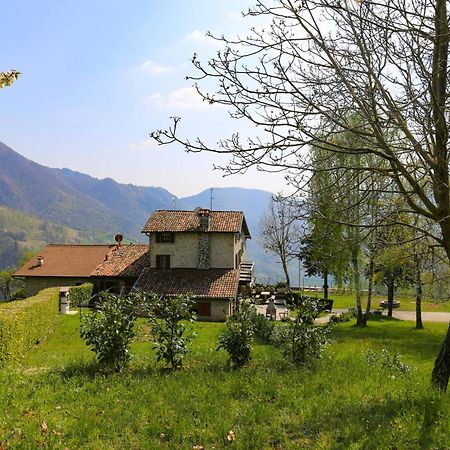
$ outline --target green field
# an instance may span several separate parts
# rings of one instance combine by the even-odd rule
[[[106,376],[98,372],[92,354],[78,337],[79,316],[62,316],[53,335],[30,352],[20,365],[0,370],[0,448],[105,449],[190,449],[197,445],[207,449],[236,448],[243,449],[288,448],[335,449],[381,449],[450,448],[450,398],[448,394],[439,394],[431,388],[429,382],[432,366],[447,327],[446,324],[426,324],[426,330],[415,331],[411,322],[385,321],[370,322],[366,329],[358,329],[350,322],[333,330],[331,343],[324,358],[314,367],[298,368],[285,361],[277,350],[269,345],[255,344],[253,363],[239,371],[226,369],[226,354],[215,351],[215,344],[224,324],[196,323],[195,328],[197,333],[184,369],[170,373],[156,363],[143,321],[139,341],[133,344],[134,360],[126,373]],[[402,359],[414,369],[404,376],[392,370],[369,365],[364,354],[369,348],[378,352],[383,348],[403,354]],[[231,429],[237,438],[230,443],[226,437]],[[44,419],[48,430],[42,434],[41,424]]]
[[[329,298],[334,300],[333,309],[345,309],[351,307],[355,307],[355,293],[348,292],[344,294],[329,293]],[[422,304],[422,311],[431,312],[450,312],[450,301],[441,302],[437,302],[426,299],[423,299]],[[415,311],[415,299],[411,297],[399,295],[394,298],[400,301],[400,305],[399,310],[406,311]],[[386,296],[374,295],[372,299],[372,309],[379,309],[381,300],[387,300]],[[305,291],[305,295],[322,298],[322,293],[313,293]],[[366,305],[367,293],[364,293],[362,299],[363,309]]]

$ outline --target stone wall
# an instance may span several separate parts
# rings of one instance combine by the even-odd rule
[[[210,235],[207,233],[198,233],[198,246],[197,253],[198,257],[197,262],[197,268],[201,270],[210,269]]]

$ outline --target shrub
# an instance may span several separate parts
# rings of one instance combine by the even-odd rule
[[[367,362],[369,366],[377,366],[388,371],[402,374],[406,374],[411,371],[411,367],[400,361],[400,353],[395,353],[392,357],[387,349],[383,348],[379,354],[369,349],[365,354]]]
[[[73,307],[88,306],[90,300],[92,295],[93,287],[93,283],[85,283],[78,286],[74,286],[70,287],[69,296],[70,301],[70,305]]]
[[[285,357],[289,359],[295,364],[304,364],[313,362],[319,358],[322,354],[329,342],[327,335],[329,331],[328,327],[315,326],[314,321],[318,314],[317,302],[313,299],[305,299],[297,309],[297,314],[295,320],[291,320],[287,324],[277,328],[273,338],[274,343],[280,347]]]
[[[10,297],[15,300],[22,299],[26,298],[25,289],[21,288],[22,289],[19,289]]]
[[[173,298],[165,298],[154,296],[150,297],[149,312],[149,320],[151,327],[151,331],[154,341],[153,347],[156,351],[158,361],[164,361],[170,365],[173,370],[181,367],[185,356],[188,352],[187,345],[191,339],[192,335],[186,335],[187,328],[185,323],[192,323],[196,316],[192,309],[196,302],[188,296],[183,295]]]
[[[349,322],[354,316],[353,312],[349,311],[348,312],[344,312],[335,314],[332,314],[329,318],[329,323],[332,324],[336,324]]]
[[[253,341],[254,330],[254,326],[252,322],[252,317],[254,314],[254,307],[246,301],[242,301],[234,315],[227,318],[226,325],[226,329],[220,335],[217,350],[223,349],[229,353],[229,364],[238,367],[242,367],[250,361]]]
[[[59,288],[50,288],[41,291],[36,295],[23,300],[0,304],[0,366],[3,366],[10,362],[18,361],[25,355],[27,351],[46,338],[53,330],[58,318]]]
[[[265,343],[271,343],[272,337],[274,331],[275,325],[274,321],[268,318],[261,314],[257,314],[256,311],[250,315],[254,331],[255,334]]]
[[[114,371],[120,371],[128,364],[130,359],[129,346],[135,336],[134,325],[136,320],[135,307],[132,297],[121,297],[110,293],[104,292],[101,307],[98,311],[83,316],[83,320],[81,324],[80,333],[81,337],[85,340],[87,345],[96,353],[99,364]]]

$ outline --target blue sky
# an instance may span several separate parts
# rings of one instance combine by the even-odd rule
[[[99,178],[110,177],[120,182],[164,187],[179,196],[194,194],[210,186],[236,186],[260,188],[277,192],[285,189],[284,177],[250,171],[245,175],[223,178],[222,173],[212,170],[212,165],[225,162],[212,154],[187,154],[178,146],[157,147],[148,136],[150,131],[168,126],[172,115],[182,116],[183,130],[191,136],[200,136],[211,142],[230,135],[236,128],[245,126],[228,119],[226,110],[205,105],[192,90],[192,82],[184,79],[186,75],[195,73],[189,61],[195,51],[204,62],[218,50],[217,43],[204,37],[207,30],[220,34],[243,33],[253,25],[251,20],[241,18],[240,12],[253,3],[246,0],[177,0],[131,0],[127,2],[112,0],[39,0],[16,0],[2,4],[0,19],[0,70],[19,69],[23,74],[13,87],[0,90],[0,140],[28,158],[51,167],[67,167]]]

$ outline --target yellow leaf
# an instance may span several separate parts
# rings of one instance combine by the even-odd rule
[[[48,432],[48,427],[46,421],[43,419],[41,423],[41,433],[44,434]]]
[[[235,441],[236,437],[235,433],[233,433],[235,432],[231,430],[228,432],[227,439],[230,443],[231,442]]]

